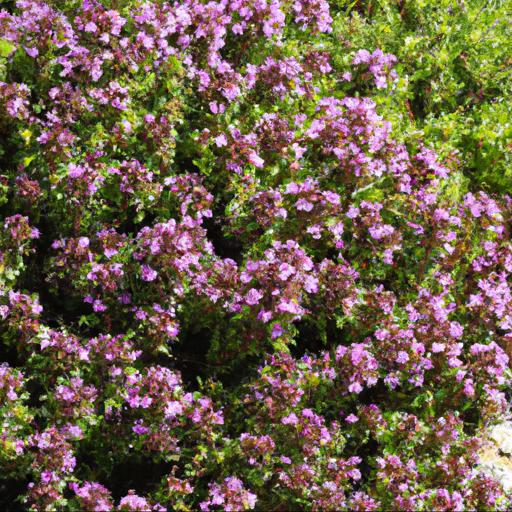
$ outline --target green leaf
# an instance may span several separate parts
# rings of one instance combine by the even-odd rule
[[[0,57],[8,57],[16,48],[12,43],[4,39],[0,39]]]
[[[25,157],[23,161],[24,167],[28,167],[30,164],[37,156],[38,155],[34,154],[27,157]]]

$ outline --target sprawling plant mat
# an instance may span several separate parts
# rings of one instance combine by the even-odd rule
[[[184,0],[173,2],[154,0],[21,0],[0,3],[0,417],[0,505],[7,510],[62,511],[105,510],[417,511],[509,510],[511,464],[501,456],[511,451],[509,414],[512,341],[512,210],[511,3],[498,1]]]

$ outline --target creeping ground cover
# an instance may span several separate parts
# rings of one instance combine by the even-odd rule
[[[4,510],[61,511],[242,511],[430,511],[507,510],[511,505],[508,489],[479,463],[489,430],[509,414],[512,343],[512,132],[511,128],[512,6],[507,1],[180,0],[11,0],[0,2],[0,503]]]

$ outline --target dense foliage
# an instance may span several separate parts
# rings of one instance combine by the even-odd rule
[[[0,236],[0,501],[6,509],[61,510],[504,510],[511,505],[505,491],[477,465],[485,428],[508,412],[512,337],[511,156],[511,2],[462,1],[190,0],[176,1],[17,0],[0,11],[0,212],[4,228]]]

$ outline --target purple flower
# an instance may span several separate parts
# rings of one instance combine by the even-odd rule
[[[409,360],[409,355],[404,351],[399,351],[397,356],[396,358],[396,362],[399,363],[404,364],[408,362]]]
[[[221,134],[215,138],[215,142],[216,146],[220,148],[221,147],[226,146],[228,141],[225,135],[225,134]]]
[[[277,323],[273,325],[271,335],[272,339],[275,339],[281,336],[283,333],[284,332],[282,326],[278,323]]]
[[[153,281],[158,277],[158,273],[148,265],[142,265],[141,268],[141,276],[144,281],[148,281],[149,282]]]
[[[245,299],[245,301],[248,305],[253,306],[259,303],[264,294],[260,291],[255,289],[256,288],[251,288],[247,293]]]

